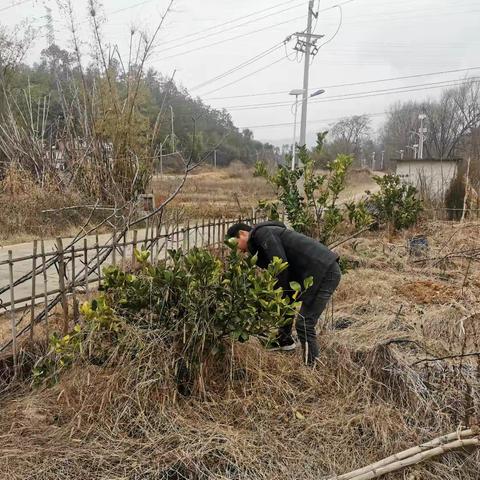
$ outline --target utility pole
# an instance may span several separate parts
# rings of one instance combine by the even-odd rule
[[[381,153],[381,171],[385,170],[384,169],[384,158],[385,152],[384,149]]]
[[[299,147],[303,147],[306,143],[307,108],[308,104],[309,92],[309,80],[310,58],[318,53],[318,48],[316,44],[318,40],[325,36],[312,34],[312,27],[313,17],[318,18],[318,12],[314,14],[314,0],[309,0],[308,9],[308,16],[306,32],[298,32],[294,34],[297,38],[297,42],[294,48],[297,51],[304,53],[304,73],[303,84],[302,105]]]
[[[373,172],[375,169],[375,159],[376,153],[375,150],[372,154],[372,161],[371,168]]]
[[[424,135],[427,131],[427,129],[424,129],[423,124],[424,119],[425,121],[426,115],[424,114],[420,114],[418,118],[420,119],[419,141],[418,159],[423,159],[423,150],[424,142],[425,138]]]
[[[214,149],[213,154],[214,154],[213,158],[214,162],[214,167],[216,170],[217,166],[217,151],[218,150]]]

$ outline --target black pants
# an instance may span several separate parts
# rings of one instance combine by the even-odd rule
[[[296,331],[304,352],[304,357],[307,364],[311,365],[319,355],[319,349],[316,334],[316,327],[318,320],[325,309],[332,295],[339,284],[341,279],[341,271],[337,262],[334,262],[319,285],[311,287],[313,291],[308,291],[304,299],[298,316],[296,320]],[[293,324],[289,324],[280,328],[279,333],[280,337],[291,336]]]

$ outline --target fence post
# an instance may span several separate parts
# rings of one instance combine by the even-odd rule
[[[16,328],[15,307],[15,300],[13,280],[13,254],[11,250],[8,251],[9,269],[10,298],[11,303],[10,308],[11,323],[12,343],[13,362],[14,370],[14,378],[17,374],[17,332]]]
[[[132,268],[133,270],[136,266],[136,262],[135,251],[137,248],[137,243],[138,231],[134,229],[133,234],[132,253]]]
[[[73,319],[75,324],[78,323],[79,315],[79,308],[78,301],[76,293],[76,262],[75,247],[76,246],[72,245],[71,252],[71,283],[73,302]]]
[[[147,218],[146,223],[145,235],[144,240],[144,250],[147,250],[148,241],[149,237],[149,224],[150,226],[149,218]]]
[[[58,276],[59,274],[59,284],[63,314],[64,319],[63,326],[63,333],[65,336],[68,332],[68,303],[66,294],[65,279],[65,259],[64,255],[63,242],[61,238],[57,238],[56,242],[57,244],[58,259],[59,265]]]
[[[176,250],[179,250],[180,248],[180,225],[178,217],[177,218],[175,227],[176,231]]]
[[[43,282],[44,288],[44,307],[46,327],[46,337],[48,342],[49,336],[49,321],[48,298],[48,280],[46,262],[44,239],[42,237],[41,241],[41,245],[42,267]]]
[[[30,318],[30,339],[33,339],[34,328],[35,312],[36,283],[36,277],[37,255],[37,247],[38,243],[36,239],[33,242],[32,273],[32,286],[31,295]]]
[[[85,268],[84,272],[85,292],[88,301],[89,299],[89,278],[88,257],[88,245],[86,237],[84,240],[83,251],[84,268]]]
[[[195,228],[194,239],[194,246],[197,247],[198,247],[198,228],[199,228],[198,224],[198,220],[195,220],[195,225],[194,230]]]
[[[97,266],[98,284],[99,289],[101,285],[101,268],[99,260],[100,255],[100,251],[99,238],[98,230],[97,229],[95,233],[96,241],[96,260]]]
[[[211,223],[210,219],[207,219],[207,247],[209,247],[211,242]]]
[[[186,233],[186,251],[188,252],[190,249],[190,220],[187,220]]]
[[[112,265],[115,266],[116,266],[116,258],[117,242],[116,235],[117,231],[116,226],[113,231],[112,244]]]
[[[165,261],[169,260],[168,259],[168,241],[169,229],[169,225],[166,221],[165,226],[165,232],[164,249],[165,249],[164,254]]]

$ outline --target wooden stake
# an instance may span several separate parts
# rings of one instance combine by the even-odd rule
[[[133,236],[132,255],[132,269],[135,269],[136,267],[136,263],[135,250],[137,250],[137,242],[138,232],[139,231],[135,230],[133,232]]]
[[[65,283],[65,260],[64,255],[63,242],[61,238],[57,238],[56,242],[57,246],[59,269],[58,273],[59,277],[59,287],[60,291],[62,308],[63,312],[63,333],[65,336],[68,332],[68,304]]]
[[[37,247],[38,245],[37,240],[34,240],[33,243],[32,269],[32,285],[31,296],[32,294],[30,309],[30,339],[33,339],[34,330],[35,310],[36,285],[36,277],[37,255]]]
[[[85,295],[86,293],[87,300],[89,300],[89,278],[88,257],[88,247],[87,240],[85,237],[84,242],[83,254],[84,266],[85,270],[84,271]]]
[[[42,267],[43,282],[44,288],[44,309],[45,313],[46,331],[46,337],[48,342],[49,338],[49,321],[48,298],[48,280],[46,262],[44,239],[42,237],[41,241],[41,245]]]
[[[99,237],[98,230],[96,230],[96,245],[95,243],[96,251],[96,260],[97,266],[98,284],[99,289],[101,285],[101,273],[100,256],[100,252]]]
[[[8,251],[9,269],[10,298],[10,307],[11,326],[12,342],[12,349],[14,368],[14,378],[17,374],[17,334],[15,312],[15,305],[14,285],[13,277],[14,279],[13,265],[13,254],[11,250]]]
[[[79,313],[78,305],[78,301],[76,293],[76,260],[75,247],[76,246],[72,245],[71,252],[71,283],[73,303],[73,319],[75,324],[78,323]]]
[[[113,231],[112,244],[112,265],[115,266],[116,266],[116,261],[117,245],[116,232],[117,234],[116,226]]]

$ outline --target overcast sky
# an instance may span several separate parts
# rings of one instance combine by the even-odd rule
[[[440,88],[384,95],[378,91],[400,87],[424,88],[424,84],[463,79],[468,71],[359,85],[346,84],[435,72],[480,67],[480,0],[338,0],[315,1],[315,9],[320,11],[315,27],[315,33],[326,35],[322,41],[331,40],[320,49],[311,66],[310,85],[311,89],[325,88],[326,93],[309,103],[309,138],[342,116],[357,114],[372,114],[373,126],[378,127],[388,106],[398,100],[431,98],[439,95]],[[302,88],[303,66],[295,56],[293,40],[250,65],[202,87],[196,87],[278,45],[293,33],[305,29],[308,0],[174,0],[173,9],[167,18],[150,65],[165,75],[170,75],[176,70],[175,80],[216,108],[228,108],[237,126],[252,128],[256,139],[277,143],[290,142],[293,127],[292,100],[287,91]],[[153,32],[170,0],[103,0],[103,9],[106,19],[104,34],[106,43],[118,46],[126,57],[131,26]],[[51,7],[54,19],[56,43],[67,47],[69,39],[65,23],[52,0],[0,0],[0,23],[12,26],[27,18],[34,20],[38,27],[45,25],[45,6]],[[88,39],[87,0],[73,0],[78,27],[84,39]],[[46,47],[46,39],[40,35],[28,57],[29,62],[39,59],[41,49]],[[377,96],[353,99],[337,96],[369,91]],[[339,8],[330,8],[339,3],[344,3],[341,14]],[[478,68],[469,72],[472,77],[480,73]]]

